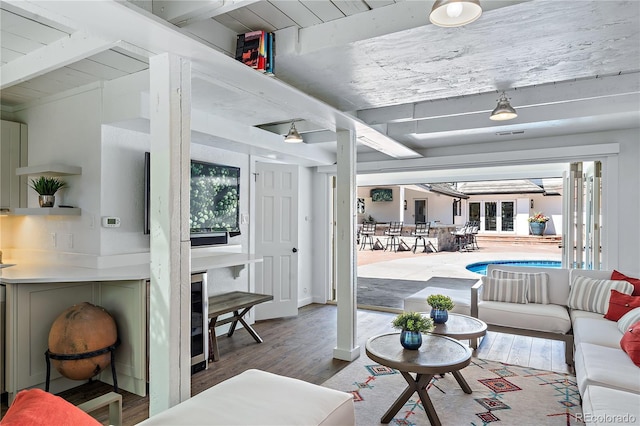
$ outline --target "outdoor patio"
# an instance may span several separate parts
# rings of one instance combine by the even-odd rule
[[[468,264],[479,262],[506,260],[532,260],[561,261],[562,251],[557,244],[541,243],[517,243],[510,240],[508,242],[492,241],[481,242],[479,249],[466,252],[458,252],[446,251],[434,253],[423,253],[417,250],[415,254],[410,251],[399,252],[363,249],[357,251],[357,277],[362,278],[370,278],[389,279],[389,285],[393,285],[393,280],[398,280],[399,285],[406,285],[408,281],[425,282],[434,277],[464,278],[479,279],[480,275],[465,268]],[[403,299],[402,295],[398,293],[398,299]]]

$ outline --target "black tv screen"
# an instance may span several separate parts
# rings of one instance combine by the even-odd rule
[[[219,232],[239,232],[239,202],[240,180],[240,168],[197,161],[191,160],[190,216],[190,226],[191,234],[197,234]]]
[[[240,168],[236,167],[199,161],[191,160],[190,205],[190,229],[192,245],[226,244],[228,235],[233,236],[240,234],[240,217],[239,208],[240,186]],[[145,219],[144,234],[150,234],[150,152],[145,152]]]

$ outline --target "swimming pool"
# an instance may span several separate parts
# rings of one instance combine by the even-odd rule
[[[466,265],[466,269],[472,272],[474,272],[482,275],[486,275],[487,267],[488,264],[496,264],[512,266],[538,267],[557,268],[561,268],[561,261],[531,260],[499,260],[497,261],[493,261],[479,262]]]

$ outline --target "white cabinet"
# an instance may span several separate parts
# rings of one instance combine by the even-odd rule
[[[26,207],[27,203],[27,180],[26,176],[20,176],[16,175],[16,169],[27,164],[27,126],[24,124],[2,120],[0,120],[0,212],[21,207]]]

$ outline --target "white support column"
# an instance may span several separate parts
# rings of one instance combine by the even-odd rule
[[[337,297],[337,345],[334,351],[334,358],[349,361],[356,359],[360,354],[360,349],[356,344],[356,320],[357,316],[356,307],[356,284],[355,223],[356,219],[355,210],[356,186],[355,182],[356,170],[356,145],[355,132],[340,129],[337,133],[337,168],[336,245]]]
[[[151,160],[150,241],[151,269],[149,344],[150,367],[149,413],[150,417],[190,397],[190,303],[191,286],[190,279],[189,200],[190,156],[191,74],[190,62],[171,54],[162,54],[150,58],[150,96],[152,100],[150,108]]]

